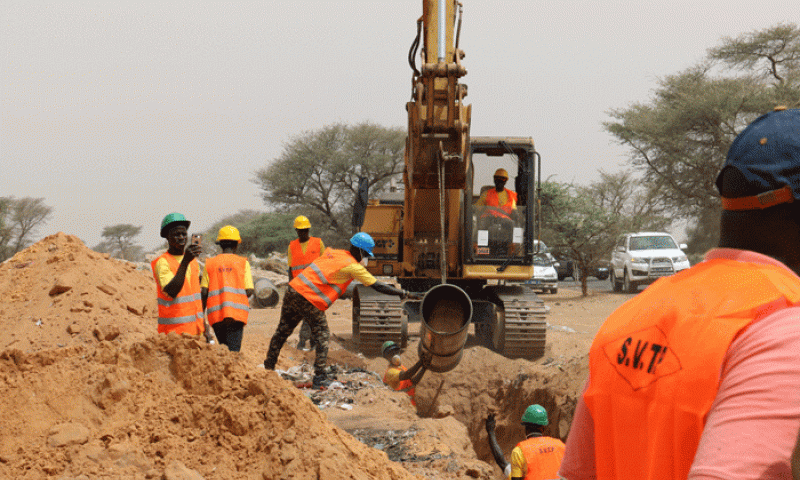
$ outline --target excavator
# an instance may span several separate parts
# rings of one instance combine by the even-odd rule
[[[390,192],[379,198],[368,199],[356,215],[364,219],[360,228],[375,238],[374,256],[366,267],[373,275],[394,277],[404,290],[426,293],[422,301],[401,301],[395,296],[383,295],[369,288],[357,287],[353,293],[353,340],[364,354],[379,354],[382,343],[391,340],[405,347],[408,341],[408,323],[426,318],[425,302],[439,304],[441,312],[457,312],[473,324],[477,342],[508,357],[534,359],[544,355],[546,322],[544,302],[521,283],[532,278],[539,228],[540,157],[530,137],[479,137],[470,135],[471,105],[464,105],[468,87],[459,81],[468,73],[461,62],[465,54],[459,47],[463,4],[455,0],[423,0],[423,15],[417,22],[417,34],[409,50],[408,61],[413,72],[411,100],[406,104],[408,122],[402,195]],[[494,215],[495,207],[480,205],[481,191],[491,188],[492,176],[498,167],[507,170],[511,189],[517,194],[516,208],[509,214]],[[446,284],[449,290],[436,290]],[[420,64],[415,61],[419,50]]]

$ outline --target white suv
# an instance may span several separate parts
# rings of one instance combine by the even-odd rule
[[[662,277],[671,275],[690,267],[689,261],[682,249],[686,248],[685,244],[677,245],[674,239],[670,234],[662,232],[640,232],[624,234],[618,238],[613,251],[610,266],[610,281],[615,292],[624,291],[634,293],[638,290],[639,285],[647,285]]]

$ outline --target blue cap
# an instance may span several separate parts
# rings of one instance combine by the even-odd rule
[[[370,257],[374,257],[372,250],[375,245],[374,241],[370,235],[364,232],[359,232],[354,235],[350,240],[351,244],[365,251]]]
[[[716,180],[717,189],[721,191],[723,174],[727,168],[733,168],[742,174],[745,180],[741,193],[750,197],[723,199],[723,208],[727,210],[748,210],[764,208],[796,199],[800,199],[800,109],[788,109],[778,106],[774,111],[761,116],[744,129],[735,139],[730,148],[723,168]]]

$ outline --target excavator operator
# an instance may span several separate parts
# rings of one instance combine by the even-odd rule
[[[490,188],[484,191],[474,205],[478,207],[485,207],[478,220],[478,230],[489,230],[489,243],[495,251],[504,251],[512,243],[514,223],[513,217],[517,206],[517,193],[504,187],[509,177],[508,172],[502,168],[498,168],[494,174],[494,188]]]
[[[489,216],[504,219],[510,219],[513,211],[516,209],[517,201],[517,196],[516,192],[506,189],[505,185],[509,178],[508,172],[502,168],[498,168],[493,177],[495,188],[484,191],[474,205],[488,207],[482,217]]]

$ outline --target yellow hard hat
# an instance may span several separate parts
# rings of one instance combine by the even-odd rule
[[[494,176],[499,177],[501,177],[507,180],[508,180],[509,176],[507,171],[505,169],[501,168],[500,168],[495,171]]]
[[[226,240],[230,240],[238,242],[241,242],[241,237],[238,229],[229,225],[220,228],[218,235],[217,242]]]
[[[296,217],[294,221],[294,228],[297,229],[308,229],[312,226],[309,220],[306,216],[301,215],[297,217]]]

